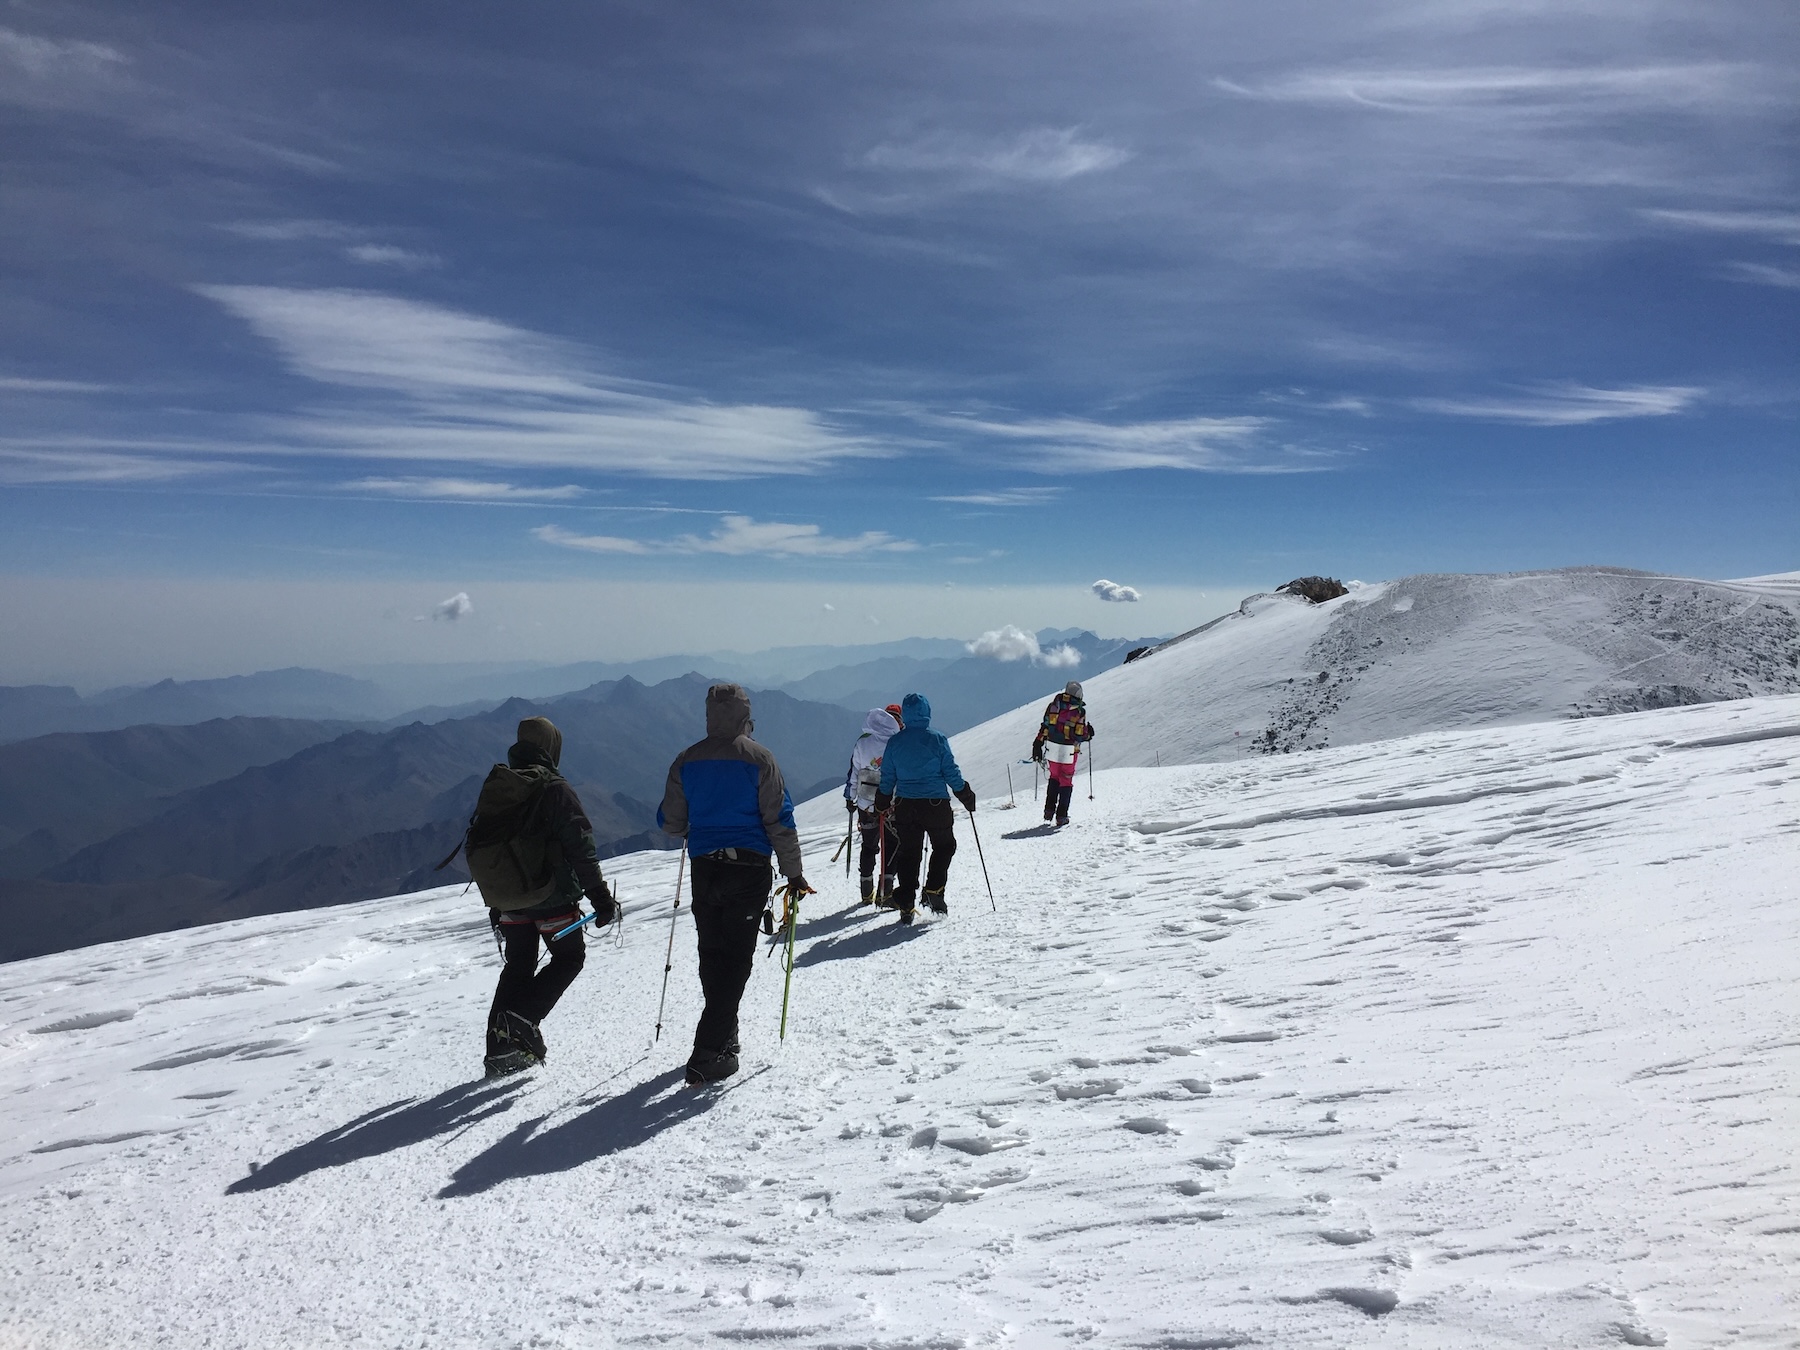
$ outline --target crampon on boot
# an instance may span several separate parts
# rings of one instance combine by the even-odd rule
[[[544,1062],[547,1057],[547,1049],[539,1028],[519,1013],[510,1010],[500,1014],[489,1027],[489,1052],[484,1059],[484,1067],[489,1078],[501,1077],[526,1070]]]
[[[738,1072],[740,1047],[735,1039],[730,1045],[718,1050],[707,1050],[696,1046],[686,1066],[685,1079],[687,1087],[695,1088],[722,1081]]]
[[[928,888],[922,891],[921,898],[925,906],[935,914],[942,915],[947,915],[947,906],[944,889],[935,890]]]

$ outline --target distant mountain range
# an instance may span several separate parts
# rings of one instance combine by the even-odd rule
[[[0,772],[8,778],[10,879],[0,879],[0,960],[218,919],[361,899],[405,889],[426,875],[439,883],[466,877],[457,865],[437,875],[428,871],[457,842],[488,766],[503,758],[520,718],[543,713],[564,732],[563,771],[582,797],[605,852],[669,845],[653,823],[668,766],[680,749],[702,736],[705,677],[690,675],[650,687],[631,679],[608,681],[554,700],[513,700],[474,716],[377,731],[219,724],[40,738],[0,749]],[[797,801],[837,784],[862,718],[853,710],[758,690],[752,693],[757,739],[775,751]],[[56,799],[32,805],[33,785],[50,785]],[[283,734],[305,744],[294,753],[276,755]],[[211,769],[241,765],[231,776],[200,782]],[[39,922],[47,905],[62,917],[56,925]],[[117,741],[143,750],[136,760]]]

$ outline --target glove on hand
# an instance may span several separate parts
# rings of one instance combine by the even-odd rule
[[[813,889],[802,875],[787,879],[786,888],[791,894],[813,894]]]
[[[972,787],[966,784],[956,792],[956,796],[970,813],[975,812],[977,799]]]
[[[615,921],[619,915],[619,908],[606,885],[602,883],[599,887],[588,891],[586,895],[595,915],[594,927],[604,927]]]
[[[887,814],[892,804],[892,798],[889,794],[878,792],[874,800],[873,808],[877,814]]]
[[[1037,742],[1033,744],[1031,757],[1034,763],[1042,764],[1045,758],[1045,753],[1042,742]]]

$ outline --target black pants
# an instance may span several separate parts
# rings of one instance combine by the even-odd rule
[[[858,824],[861,840],[858,869],[863,878],[873,877],[881,860],[882,844],[880,822],[882,818],[875,811],[858,811]],[[895,870],[898,847],[897,835],[890,819],[887,825],[885,872],[890,874]]]
[[[1059,784],[1052,782],[1047,785],[1045,802],[1044,819],[1048,821],[1055,819],[1067,820],[1074,791],[1073,784]]]
[[[696,1029],[694,1042],[696,1051],[724,1051],[738,1044],[738,1008],[753,966],[760,918],[773,886],[773,869],[768,857],[739,851],[747,861],[729,862],[702,856],[692,860],[692,906],[697,935],[699,974],[706,1003]]]
[[[504,945],[505,959],[490,1011],[488,1035],[488,1054],[496,1054],[508,1047],[496,1037],[494,1029],[503,1012],[514,1011],[537,1025],[553,1008],[584,966],[586,937],[582,929],[554,941],[548,935],[579,917],[573,906],[566,906],[564,915],[547,915],[545,926],[548,931],[540,934],[538,922],[503,922],[498,926]],[[541,971],[537,967],[540,940],[548,950],[551,958]]]
[[[942,891],[946,885],[949,866],[957,847],[953,826],[953,808],[949,799],[902,799],[894,802],[893,817],[898,843],[897,877],[895,895],[899,909],[910,909],[918,888],[924,841],[929,836],[932,852],[925,882],[926,890]]]

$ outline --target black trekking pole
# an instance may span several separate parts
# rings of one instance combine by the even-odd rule
[[[847,823],[845,845],[845,859],[846,879],[850,879],[851,871],[851,854],[853,850],[852,840],[858,818],[859,812],[853,808],[847,811]]]
[[[678,879],[671,919],[671,926],[665,958],[665,968],[653,1045],[659,1041],[663,1020],[669,976],[672,969],[672,950],[675,933],[687,852],[685,842],[681,850],[681,857],[678,866]]]
[[[1089,752],[1088,756],[1089,760],[1088,769],[1089,792],[1088,797],[1090,801],[1094,800],[1093,783],[1093,762],[1090,745],[1088,748]]]
[[[984,879],[990,898],[991,908],[997,913],[997,906],[991,884],[985,864],[985,858],[980,841],[978,828],[976,824],[974,812],[968,811],[973,836],[975,841]]]

